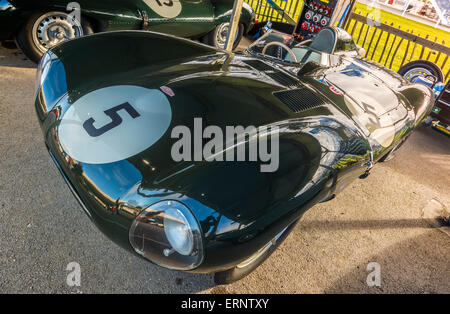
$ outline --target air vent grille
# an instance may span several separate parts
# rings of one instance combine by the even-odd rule
[[[265,63],[258,60],[245,60],[244,62],[257,70],[262,71],[273,71],[274,69],[274,68],[270,66]]]
[[[295,112],[299,112],[311,109],[319,106],[324,105],[324,102],[309,89],[305,87],[296,89],[283,91],[279,92],[275,92],[274,95],[281,101],[288,106],[291,110]]]
[[[262,72],[284,87],[293,88],[297,88],[303,86],[298,81],[286,74],[270,66],[263,62],[256,60],[246,60],[244,62],[252,67],[257,70]]]
[[[293,88],[297,88],[303,86],[298,81],[285,74],[281,72],[276,71],[274,72],[270,72],[264,73],[280,84],[284,87]]]

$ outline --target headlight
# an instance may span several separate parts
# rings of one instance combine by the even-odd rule
[[[132,246],[138,254],[161,266],[172,269],[183,270],[190,270],[195,268],[202,263],[203,257],[202,234],[198,223],[188,208],[178,201],[163,201],[153,205],[142,211],[132,224],[129,233],[129,239]]]
[[[183,214],[179,210],[174,207],[172,207],[165,211],[164,224],[164,230],[167,238],[173,249],[180,254],[185,255],[190,255],[194,248],[194,241],[192,231],[187,220]]]

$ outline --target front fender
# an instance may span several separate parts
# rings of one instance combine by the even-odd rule
[[[200,272],[214,272],[231,268],[246,259],[271,240],[285,228],[298,219],[311,207],[339,192],[364,171],[363,165],[367,162],[367,155],[370,148],[366,138],[352,128],[352,122],[322,116],[318,116],[278,123],[280,130],[280,150],[279,169],[273,173],[260,173],[257,165],[236,163],[230,164],[222,163],[201,168],[193,175],[196,179],[195,189],[186,193],[192,199],[199,199],[217,213],[211,219],[216,222],[212,231],[206,233],[207,245],[205,262],[195,271]],[[217,197],[205,199],[201,193],[211,196],[215,193]],[[177,180],[176,184],[184,185],[182,180]],[[211,178],[221,178],[212,181]],[[204,178],[204,182],[197,179]],[[210,230],[209,226],[203,230]]]
[[[53,74],[42,77],[40,85],[37,91],[38,107],[46,106],[41,110],[44,114],[52,109],[58,100],[62,98],[66,93],[70,92],[74,95],[81,95],[94,89],[98,89],[102,84],[107,86],[109,81],[113,78],[127,80],[128,77],[133,77],[133,73],[150,73],[171,65],[175,65],[184,60],[188,60],[198,56],[218,53],[217,49],[185,39],[174,36],[144,31],[120,31],[95,34],[65,42],[50,50],[41,62],[51,59],[47,65],[40,64],[42,67],[48,66]],[[76,101],[76,97],[71,96],[70,102]]]
[[[415,126],[418,126],[431,112],[434,102],[433,92],[429,87],[422,84],[410,84],[397,89],[409,102],[414,109],[415,117]]]

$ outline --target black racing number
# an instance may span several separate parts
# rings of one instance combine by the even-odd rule
[[[104,111],[105,114],[111,118],[111,122],[97,129],[94,125],[95,121],[94,118],[90,118],[83,123],[83,127],[86,131],[91,137],[98,137],[118,126],[122,123],[122,119],[118,112],[123,109],[126,110],[129,115],[134,119],[141,115],[132,107],[132,105],[127,102]]]
[[[159,6],[165,6],[163,5],[171,7],[173,6],[173,2],[172,0],[168,0],[167,2],[160,3],[162,2],[159,0],[155,0]]]

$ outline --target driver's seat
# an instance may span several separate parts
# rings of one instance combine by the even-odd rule
[[[309,47],[310,48],[317,51],[329,54],[332,54],[334,49],[336,40],[336,36],[335,31],[331,28],[327,27],[327,28],[322,29],[316,36],[312,42]]]
[[[323,29],[319,32],[311,43],[308,47],[293,47],[292,50],[296,56],[298,61],[301,62],[314,61],[320,63],[321,61],[321,57],[319,53],[323,53],[332,54],[335,46],[336,36],[336,31],[332,28],[328,27]],[[288,53],[284,60],[292,62],[292,59]],[[303,60],[306,55],[308,60]],[[316,52],[311,54],[311,50]]]

